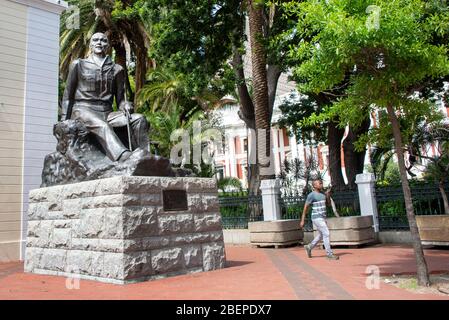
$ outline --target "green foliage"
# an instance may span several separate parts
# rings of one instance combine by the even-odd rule
[[[304,144],[315,144],[320,141],[326,142],[326,129],[322,125],[316,124],[309,124],[304,121],[317,111],[319,107],[314,99],[309,96],[304,96],[298,97],[297,95],[291,94],[289,99],[285,99],[279,107],[282,114],[277,124],[278,124],[280,128],[287,128],[289,131],[294,133],[297,140],[298,141],[302,140]]]
[[[210,84],[210,80],[215,77],[222,77],[227,74],[226,60],[230,57],[233,42],[232,31],[237,28],[240,21],[237,16],[240,1],[221,1],[215,0],[188,2],[180,0],[171,1],[163,0],[146,0],[145,4],[147,20],[151,23],[150,33],[151,37],[151,45],[150,56],[158,62],[158,66],[162,66],[166,70],[171,70],[181,74],[185,77],[186,88],[190,96],[197,96]],[[230,91],[226,83],[220,88],[224,91]]]
[[[447,37],[449,29],[442,21],[448,20],[448,11],[427,4],[420,0],[388,0],[366,1],[334,0],[324,1],[311,0],[302,2],[294,1],[285,3],[284,7],[290,16],[296,17],[298,21],[294,28],[284,32],[283,36],[286,42],[290,42],[294,34],[303,40],[290,47],[289,58],[299,63],[293,70],[293,77],[298,80],[300,92],[325,92],[333,89],[342,83],[346,85],[345,91],[334,104],[320,114],[309,118],[313,124],[338,115],[341,127],[349,124],[356,127],[361,124],[367,112],[375,108],[386,108],[389,103],[395,107],[403,121],[402,132],[405,143],[409,142],[414,129],[412,124],[432,120],[432,116],[435,112],[435,106],[422,96],[412,95],[427,79],[435,79],[449,74],[449,66],[446,47],[435,43],[435,37]],[[385,117],[381,126],[365,137],[364,143],[382,141],[384,136],[391,135],[391,127]],[[370,27],[367,23],[369,16],[366,12],[368,5],[375,5],[380,9],[379,28]]]
[[[217,184],[218,190],[219,190],[224,193],[225,193],[230,189],[235,190],[242,191],[242,185],[240,180],[234,177],[226,177],[219,180],[218,180]]]
[[[281,182],[282,192],[284,196],[291,196],[300,194],[305,195],[312,190],[311,186],[308,183],[315,179],[323,179],[324,173],[319,170],[318,162],[313,157],[309,157],[305,163],[297,158],[291,160],[285,159],[282,165],[280,174],[278,176]]]

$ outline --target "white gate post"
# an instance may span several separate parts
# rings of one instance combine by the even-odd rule
[[[279,200],[280,192],[281,185],[279,179],[269,179],[267,180],[262,180],[261,183],[260,188],[262,196],[263,209],[264,221],[268,221],[279,220],[281,219],[281,212]]]
[[[375,194],[375,182],[376,180],[374,174],[370,173],[364,174],[357,174],[355,183],[358,185],[358,191],[360,208],[362,216],[370,215],[373,217],[374,229],[375,232],[379,232],[379,221],[378,217],[377,204]]]

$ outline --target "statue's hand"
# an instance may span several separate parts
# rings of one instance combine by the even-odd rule
[[[132,113],[134,112],[134,107],[132,103],[130,102],[124,102],[123,104],[122,102],[121,108],[122,110],[127,111],[131,114]]]

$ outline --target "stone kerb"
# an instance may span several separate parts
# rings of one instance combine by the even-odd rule
[[[66,185],[31,190],[28,217],[28,232],[25,265],[25,271],[44,274],[68,275],[76,274],[83,278],[116,283],[134,282],[186,273],[212,270],[225,267],[225,255],[222,228],[215,179],[210,179],[186,177],[182,178],[160,177],[115,177]],[[162,195],[162,190],[186,190],[188,210],[180,211],[164,211]]]

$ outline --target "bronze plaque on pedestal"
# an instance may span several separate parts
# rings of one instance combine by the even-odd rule
[[[163,207],[164,211],[184,211],[188,210],[187,197],[186,191],[184,190],[163,190]]]

